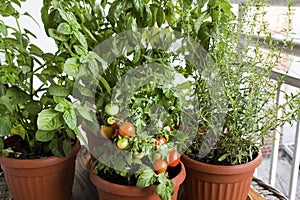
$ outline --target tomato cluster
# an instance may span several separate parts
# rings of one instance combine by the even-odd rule
[[[168,167],[173,167],[177,166],[180,162],[180,155],[177,151],[173,150],[172,149],[169,153],[169,156],[167,160],[158,159],[153,163],[153,167],[154,169],[157,173],[161,173],[166,171]]]
[[[104,108],[106,112],[110,117],[107,120],[108,125],[101,126],[100,131],[100,135],[106,138],[111,139],[115,141],[118,148],[122,150],[129,148],[130,138],[134,136],[136,131],[135,125],[128,121],[124,121],[123,119],[114,118],[119,110],[117,106],[110,104]],[[176,150],[171,150],[166,158],[162,159],[160,153],[155,153],[156,155],[154,158],[153,167],[156,173],[165,173],[168,167],[173,167],[177,166],[180,162],[180,155]],[[153,147],[156,151],[160,149],[162,144],[163,145],[167,144],[167,139],[162,135],[156,135],[154,138]],[[141,158],[144,156],[143,152],[133,152],[138,156],[142,154]]]

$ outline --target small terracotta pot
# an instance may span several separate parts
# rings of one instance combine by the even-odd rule
[[[186,179],[184,183],[184,189],[188,200],[246,200],[247,198],[250,187],[255,169],[255,168],[259,166],[262,160],[262,155],[260,151],[258,156],[250,162],[245,164],[229,166],[213,165],[200,162],[194,160],[185,155],[182,156],[182,161],[185,166],[187,171],[187,175]]]
[[[150,186],[146,188],[142,189],[132,186],[128,186],[111,183],[107,181],[104,180],[94,173],[93,172],[94,166],[95,168],[95,162],[92,166],[90,173],[90,179],[92,182],[97,188],[97,189],[99,200],[160,200],[160,198],[155,192],[155,185]],[[185,168],[182,162],[181,165],[181,170],[179,174],[171,180],[175,183],[174,192],[172,196],[171,200],[177,200],[178,192],[180,186],[184,180],[186,175]]]
[[[15,159],[4,157],[0,157],[0,161],[10,193],[13,199],[14,200],[67,200],[71,199],[72,193],[72,188],[75,170],[75,165],[76,155],[80,148],[80,143],[78,138],[69,156],[62,158],[58,158],[53,156],[48,158],[34,159],[23,160],[19,159]]]

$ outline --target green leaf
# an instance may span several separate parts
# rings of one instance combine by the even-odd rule
[[[159,175],[158,173],[158,180],[159,184],[156,187],[156,193],[160,196],[161,200],[170,200],[172,195],[173,195],[174,191],[174,182],[166,177],[164,173],[160,173]]]
[[[202,13],[196,20],[194,24],[195,33],[196,32],[198,32],[201,26],[206,15],[206,13]]]
[[[37,46],[33,44],[30,44],[30,48],[29,49],[31,54],[39,56],[42,56],[43,55],[43,51]]]
[[[49,147],[51,150],[54,156],[59,157],[61,158],[65,156],[63,148],[61,143],[57,138],[53,138],[50,143],[49,146]]]
[[[35,116],[39,114],[42,109],[42,106],[40,102],[38,101],[32,101],[28,102],[25,106],[26,112],[27,110],[29,114],[33,116]]]
[[[37,125],[39,130],[48,131],[55,130],[59,128],[63,125],[63,120],[60,113],[52,109],[45,109],[47,110],[43,110],[39,115],[37,121]]]
[[[101,83],[103,84],[105,88],[109,95],[110,93],[111,95],[111,89],[109,83],[105,80],[106,79],[101,76],[100,79]]]
[[[44,142],[48,142],[52,140],[55,134],[55,132],[53,131],[47,131],[37,130],[36,134],[35,135],[36,139],[39,141]]]
[[[53,96],[57,96],[66,97],[71,94],[72,91],[70,90],[72,89],[66,86],[64,86],[53,84],[49,87],[48,91],[49,93],[49,94]]]
[[[12,5],[8,4],[3,4],[3,6],[0,10],[0,14],[5,17],[11,16],[15,11],[15,10]]]
[[[165,12],[164,11],[160,6],[157,11],[157,14],[156,19],[158,27],[162,27],[161,26],[165,21]]]
[[[63,118],[70,129],[74,130],[76,128],[77,124],[77,120],[75,111],[73,109],[69,109],[65,111],[63,115]]]
[[[149,186],[155,183],[156,181],[156,175],[154,171],[150,168],[147,166],[143,165],[138,171],[137,173],[136,173],[138,177],[136,185],[139,188],[144,188]]]
[[[59,13],[63,19],[71,24],[73,24],[77,22],[76,17],[71,11],[66,11],[63,9],[59,9]]]
[[[12,128],[11,122],[9,116],[0,116],[0,135],[3,136],[8,136],[11,132],[11,126]]]
[[[72,142],[68,141],[69,140],[64,140],[63,143],[63,148],[65,155],[69,155],[71,151],[72,147]]]
[[[6,96],[1,96],[0,99],[0,104],[4,105],[11,114],[13,112],[13,108],[11,103],[8,97]]]
[[[62,34],[56,30],[52,28],[50,28],[49,27],[48,32],[51,38],[61,41],[67,41],[67,38]]]
[[[79,45],[74,45],[75,52],[79,55],[86,55],[87,54],[87,50],[83,47]]]
[[[79,67],[80,69],[81,63],[80,64],[79,59],[72,57],[73,58],[68,58],[65,63],[64,66],[64,72],[68,75],[73,77],[77,77],[79,72]]]
[[[217,160],[221,162],[222,161],[226,159],[228,155],[229,154],[225,154],[223,155]]]
[[[11,103],[14,104],[19,104],[24,103],[31,100],[31,99],[30,95],[29,95],[25,92],[19,88],[17,87],[9,87],[11,88],[7,89],[6,96],[11,99]]]
[[[200,8],[201,8],[209,1],[207,0],[197,0],[197,2]]]
[[[25,137],[26,131],[24,127],[20,124],[17,125],[12,127],[11,131],[11,135],[18,135],[24,139]]]
[[[85,37],[81,32],[77,31],[73,34],[75,34],[75,36],[82,46],[86,49],[88,48],[88,45]]]
[[[7,27],[5,24],[0,23],[0,32],[4,35],[2,36],[7,37],[8,34]]]
[[[57,28],[57,31],[65,35],[69,35],[72,34],[72,30],[69,24],[65,22],[62,23],[61,22]]]
[[[82,107],[81,105],[77,104],[75,107],[78,112],[80,115],[80,116],[89,121],[93,122],[94,120],[92,114],[93,113],[89,111]]]

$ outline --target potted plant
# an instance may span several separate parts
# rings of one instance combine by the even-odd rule
[[[62,2],[54,0],[45,2],[42,11],[45,28],[48,34],[56,40],[60,51],[65,55],[64,72],[74,79],[73,97],[80,100],[90,112],[95,114],[97,118],[96,122],[82,121],[91,131],[87,131],[87,136],[96,136],[89,140],[89,145],[98,138],[99,141],[89,147],[98,162],[96,169],[98,174],[125,177],[126,181],[141,186],[138,178],[145,176],[145,185],[157,182],[161,184],[159,188],[173,185],[160,173],[156,174],[151,161],[155,161],[155,152],[167,160],[171,150],[180,151],[190,146],[184,143],[178,144],[178,140],[171,140],[179,136],[182,141],[191,140],[190,147],[183,159],[202,157],[207,158],[204,162],[212,160],[228,161],[226,165],[236,165],[247,162],[257,157],[260,143],[267,133],[294,114],[286,112],[286,118],[264,121],[265,116],[275,117],[276,110],[286,106],[265,108],[276,90],[267,78],[275,62],[265,62],[264,57],[259,48],[259,43],[254,47],[258,56],[251,56],[249,49],[251,42],[251,29],[250,17],[238,18],[233,14],[229,1],[171,1],[99,1],[72,1]],[[156,82],[155,76],[173,71],[186,78],[185,84],[179,86],[180,90],[187,90],[196,95],[199,101],[193,108],[199,108],[196,112],[190,110],[191,121],[196,123],[183,124],[183,118],[178,117],[185,109],[170,113],[170,120],[154,132],[147,132],[147,126],[151,126],[151,115],[158,117],[169,105],[160,102],[155,113],[148,109],[153,105],[144,99],[150,98],[151,102],[158,102],[152,99],[170,101],[176,109],[176,101],[170,100],[181,95],[168,91],[168,85],[163,82]],[[155,137],[162,135],[168,143],[155,150]],[[169,187],[162,193],[157,189],[161,198],[168,199],[172,193]],[[152,67],[151,62],[160,65],[160,73],[149,72]],[[167,51],[176,41],[181,45],[178,51]],[[123,126],[133,131],[134,135],[120,133]],[[191,47],[191,37],[196,43],[201,45],[203,49]],[[244,36],[246,45],[241,48],[237,45]],[[258,9],[263,8],[264,2],[254,2]],[[253,2],[247,2],[244,8],[252,8]],[[198,66],[189,60],[197,61],[205,65]],[[271,58],[280,58],[272,50]],[[139,155],[148,161],[139,163]],[[270,43],[271,50],[278,48],[274,43]],[[207,54],[193,54],[205,49]],[[186,193],[195,193],[187,189],[196,187],[187,186]],[[252,15],[257,20],[259,11]],[[179,40],[181,34],[188,37]],[[197,130],[195,139],[193,129]],[[160,27],[160,29],[154,29],[148,27]],[[148,67],[140,68],[141,64]],[[285,105],[292,105],[291,101]],[[199,156],[199,152],[206,156]],[[102,144],[96,148],[97,143]],[[159,180],[161,176],[165,181]],[[126,151],[120,151],[123,147]]]
[[[255,168],[261,163],[262,157],[260,149],[267,137],[271,137],[272,132],[279,126],[297,117],[297,112],[294,107],[299,94],[287,97],[287,101],[280,105],[276,101],[276,96],[280,89],[277,83],[272,82],[269,78],[281,55],[284,48],[288,49],[289,45],[281,47],[276,43],[267,29],[267,24],[263,21],[265,2],[259,1],[247,1],[240,5],[238,18],[234,18],[229,2],[225,1],[220,5],[215,1],[207,1],[207,12],[214,8],[216,17],[212,17],[210,22],[216,25],[206,33],[210,35],[208,52],[214,60],[218,75],[224,85],[216,91],[221,94],[223,100],[217,99],[211,92],[216,92],[213,88],[207,87],[206,82],[200,79],[198,93],[201,103],[199,126],[199,132],[192,142],[182,159],[187,171],[187,177],[184,183],[186,198],[191,200],[206,199],[222,200],[227,199],[246,199],[248,194]],[[264,51],[259,37],[266,37],[263,41],[269,49]],[[284,116],[277,116],[278,110],[283,110]],[[278,79],[279,83],[283,83],[284,79]],[[290,16],[290,12],[286,15]]]
[[[0,21],[0,53],[5,58],[1,61],[0,72],[1,89],[0,98],[0,107],[1,111],[0,118],[0,132],[1,136],[0,145],[1,154],[0,161],[11,195],[13,199],[70,199],[72,194],[72,187],[75,168],[75,161],[76,155],[80,148],[80,144],[76,133],[80,134],[76,126],[76,121],[75,112],[79,112],[80,108],[65,100],[72,91],[69,84],[70,80],[63,73],[62,67],[64,59],[62,54],[45,53],[37,46],[30,42],[30,38],[35,36],[29,29],[23,28],[19,22],[19,18],[31,16],[27,13],[23,14],[18,11],[21,6],[21,1],[14,1],[12,2],[2,2],[0,14],[3,18],[10,17],[15,20],[16,26],[11,26],[4,23],[4,21]],[[82,108],[82,112],[86,111]]]
[[[73,97],[85,105],[87,110],[96,115],[97,119],[94,123],[84,120],[90,151],[97,161],[92,167],[91,179],[94,184],[101,183],[98,187],[99,198],[113,199],[118,198],[149,198],[176,199],[178,188],[184,178],[177,178],[180,174],[184,174],[184,166],[179,163],[178,152],[182,152],[186,142],[190,137],[189,131],[198,130],[198,122],[194,119],[195,115],[195,106],[188,106],[196,102],[184,100],[189,96],[193,98],[195,84],[194,73],[196,69],[188,62],[183,61],[190,56],[184,54],[186,49],[185,42],[192,43],[189,36],[198,36],[193,30],[199,31],[199,35],[212,24],[205,23],[200,31],[201,18],[198,14],[201,9],[197,5],[192,12],[192,20],[198,19],[198,25],[193,26],[186,18],[190,13],[186,9],[193,3],[182,1],[167,1],[163,3],[156,1],[147,2],[139,1],[102,1],[98,4],[93,1],[69,1],[63,2],[55,0],[51,2],[44,2],[43,13],[43,21],[48,34],[55,39],[60,50],[66,57],[63,71],[74,79]],[[204,34],[195,41],[207,47],[208,40]],[[181,48],[176,52],[168,50],[176,41],[180,43]],[[138,192],[135,197],[130,196],[126,197],[125,190],[117,191],[125,188],[130,193]],[[109,191],[113,191],[115,196],[107,196]],[[182,116],[191,111],[192,115],[188,117]],[[179,173],[172,182],[169,178]],[[171,163],[175,156],[176,165]],[[176,80],[178,74],[180,80]]]

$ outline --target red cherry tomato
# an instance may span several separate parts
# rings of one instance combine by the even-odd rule
[[[130,137],[134,135],[135,133],[135,128],[133,124],[129,122],[126,122],[126,123],[120,126],[119,129],[119,134],[123,137],[127,136]]]
[[[180,155],[177,151],[173,150],[171,150],[169,154],[169,160],[168,165],[169,167],[173,167],[177,166],[180,162]]]
[[[161,144],[166,144],[167,142],[165,137],[163,136],[159,136],[161,137],[155,137],[155,141],[156,140],[154,144],[155,144],[154,147],[156,151]]]
[[[168,165],[166,161],[162,160],[158,159],[160,160],[156,160],[153,165],[154,169],[157,173],[165,172],[167,169]]]

